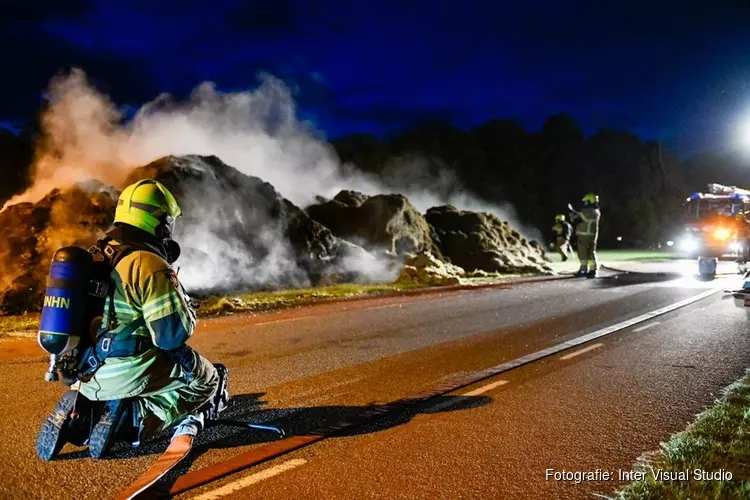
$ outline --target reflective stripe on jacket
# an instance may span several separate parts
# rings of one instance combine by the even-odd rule
[[[595,237],[598,236],[599,224],[601,212],[597,207],[584,207],[579,213],[579,221],[576,227],[576,235],[581,236],[591,236]]]

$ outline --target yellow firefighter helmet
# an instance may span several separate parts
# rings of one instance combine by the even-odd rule
[[[125,188],[120,195],[116,209],[114,222],[127,224],[138,228],[158,238],[170,238],[173,229],[174,222],[181,214],[180,208],[171,192],[159,182],[154,180],[142,180]]]
[[[592,192],[589,192],[583,196],[582,201],[585,203],[592,205],[599,203],[599,199],[598,195]]]

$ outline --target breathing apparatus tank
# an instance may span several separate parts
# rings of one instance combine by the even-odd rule
[[[38,336],[38,344],[51,355],[50,367],[45,379],[52,381],[58,380],[56,366],[59,357],[70,355],[76,348],[88,345],[100,323],[106,292],[99,289],[106,284],[95,280],[95,263],[92,254],[83,248],[71,246],[58,249],[53,256],[47,280]]]
[[[66,247],[58,250],[53,256],[46,284],[46,288],[38,336],[39,345],[50,354],[61,355],[69,352],[79,345],[82,332],[83,319],[87,304],[87,292],[93,261],[91,254],[80,247]]]

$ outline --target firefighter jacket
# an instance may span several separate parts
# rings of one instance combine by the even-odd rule
[[[601,213],[600,209],[594,206],[589,206],[583,208],[578,214],[578,220],[576,228],[576,235],[580,237],[588,237],[596,239],[598,236]]]
[[[114,293],[106,299],[102,324],[108,325],[110,311],[115,310],[117,327],[113,331],[115,340],[130,336],[140,337],[147,346],[145,352],[130,357],[108,357],[90,380],[80,384],[79,391],[91,400],[103,400],[120,399],[137,395],[143,392],[149,384],[161,380],[169,380],[179,374],[179,368],[169,359],[164,351],[172,350],[184,344],[192,334],[196,325],[195,313],[175,273],[165,259],[155,253],[143,250],[135,250],[125,255],[116,265],[111,275],[114,282]]]
[[[553,227],[554,232],[555,231],[557,238],[561,238],[566,240],[570,239],[572,232],[572,226],[565,221],[557,221]]]

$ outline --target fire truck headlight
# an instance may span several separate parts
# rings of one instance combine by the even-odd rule
[[[689,253],[694,251],[698,249],[698,241],[696,237],[692,235],[686,235],[679,239],[677,244],[678,250]]]
[[[725,228],[719,228],[714,231],[713,235],[715,239],[720,240],[725,240],[729,239],[731,235],[731,231],[729,229]]]

